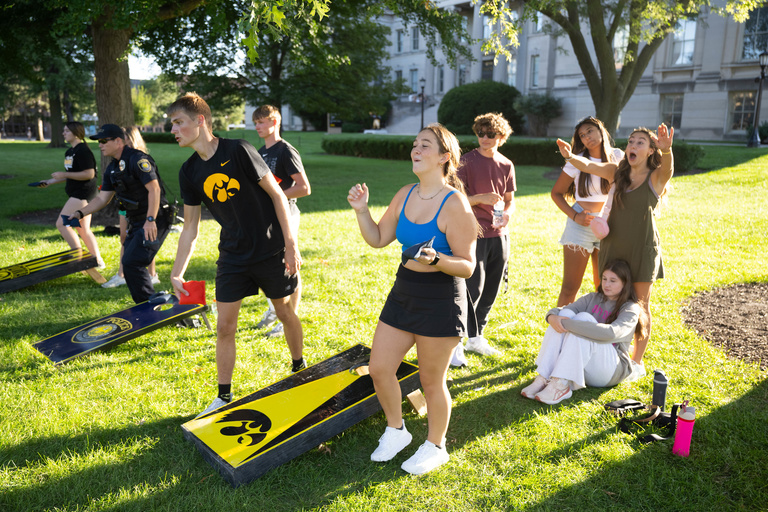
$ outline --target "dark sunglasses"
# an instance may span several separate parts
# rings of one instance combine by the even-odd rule
[[[478,138],[482,138],[485,136],[492,139],[496,137],[497,133],[496,132],[492,132],[478,131],[476,134]]]
[[[111,141],[115,140],[115,138],[106,138],[102,139],[98,139],[98,143],[101,144],[105,144]]]

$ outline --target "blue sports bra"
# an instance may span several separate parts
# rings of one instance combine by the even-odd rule
[[[438,217],[446,201],[455,191],[450,191],[443,200],[436,214],[432,220],[423,224],[417,224],[410,221],[405,214],[405,207],[412,192],[417,185],[414,185],[410,190],[402,207],[398,222],[396,229],[396,238],[402,245],[404,250],[413,245],[429,240],[434,236],[433,249],[438,252],[447,255],[453,255],[445,234],[439,230],[437,223]]]

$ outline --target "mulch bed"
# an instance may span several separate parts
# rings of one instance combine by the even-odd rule
[[[715,289],[711,291],[698,293],[691,298],[690,303],[681,309],[686,324],[692,329],[715,346],[723,349],[728,356],[759,364],[762,370],[768,369],[768,283],[742,283]]]

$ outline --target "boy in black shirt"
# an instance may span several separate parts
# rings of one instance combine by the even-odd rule
[[[216,357],[219,389],[218,395],[201,415],[216,409],[231,401],[231,383],[236,357],[235,333],[242,299],[258,293],[260,288],[272,300],[278,317],[284,326],[286,340],[293,360],[293,372],[304,368],[302,326],[290,303],[290,298],[299,283],[296,276],[301,264],[298,246],[289,226],[289,211],[287,201],[272,174],[253,146],[243,140],[220,139],[212,135],[210,109],[205,101],[195,93],[186,93],[169,107],[168,112],[173,126],[172,130],[180,147],[191,147],[196,151],[182,166],[179,174],[181,193],[184,203],[184,228],[180,236],[175,263],[170,277],[176,294],[189,295],[183,286],[184,276],[199,230],[201,203],[205,203],[210,212],[221,226],[216,282],[216,296],[218,312]]]
[[[280,111],[272,105],[264,105],[254,110],[252,117],[256,130],[265,143],[258,151],[261,156],[275,177],[288,201],[290,209],[290,222],[293,233],[298,242],[298,232],[300,221],[300,212],[296,203],[297,198],[308,196],[311,192],[309,183],[298,150],[280,137],[281,117]],[[269,307],[256,328],[266,328],[277,320],[273,305],[269,301]],[[297,313],[301,295],[300,276],[296,274],[299,281],[296,291],[291,295],[291,305]],[[270,338],[283,335],[283,325],[278,321],[274,328],[266,335]]]

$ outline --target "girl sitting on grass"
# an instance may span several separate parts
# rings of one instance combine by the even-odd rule
[[[536,362],[538,374],[532,383],[521,391],[522,396],[553,405],[572,396],[572,390],[587,387],[611,387],[623,381],[631,372],[629,349],[635,334],[643,336],[647,328],[647,318],[633,287],[629,266],[624,260],[613,260],[606,265],[597,291],[583,296],[568,306],[552,308],[545,317],[550,326],[545,333]]]

